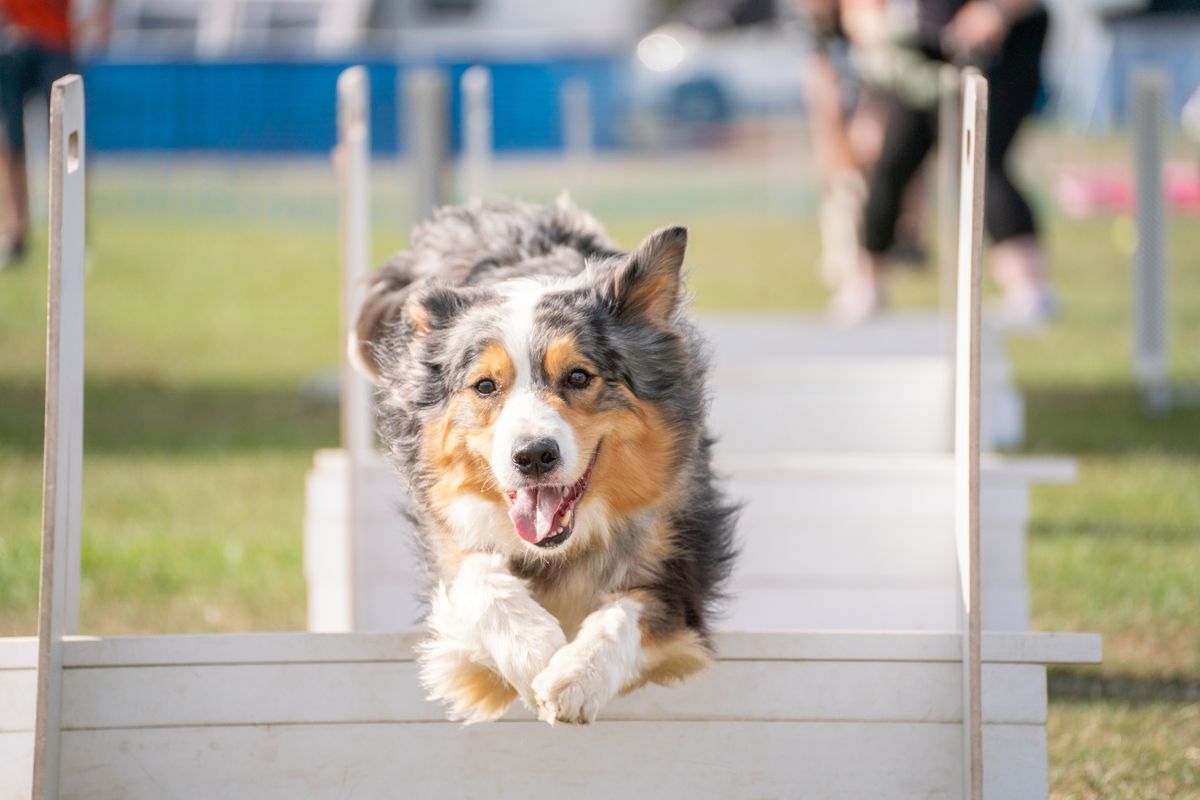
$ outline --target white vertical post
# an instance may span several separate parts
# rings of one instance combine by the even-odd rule
[[[939,75],[938,136],[936,170],[938,230],[938,246],[939,298],[946,322],[944,330],[948,375],[947,388],[949,409],[947,442],[953,447],[955,424],[954,404],[955,400],[955,338],[956,334],[955,305],[955,284],[957,277],[960,173],[961,159],[961,139],[963,123],[962,102],[962,85],[965,75],[964,71],[948,63],[941,68]]]
[[[448,90],[446,76],[434,69],[417,69],[408,74],[404,82],[405,129],[413,183],[413,221],[420,221],[429,217],[433,210],[447,202],[446,184],[446,164],[448,148]]]
[[[492,86],[490,70],[482,66],[474,66],[465,71],[461,79],[461,91],[463,122],[463,160],[464,164],[462,194],[468,201],[482,200],[487,196],[489,189],[493,143],[492,104]]]
[[[369,166],[370,162],[369,79],[364,66],[346,69],[339,77],[337,90],[338,142],[335,158],[338,174],[342,272],[342,343],[350,342],[350,332],[364,297],[370,256]],[[361,594],[366,588],[360,538],[363,534],[365,475],[374,447],[374,412],[372,388],[345,357],[341,365],[341,437],[347,460],[344,490],[346,522],[346,585],[348,592],[346,630],[356,630],[363,606]]]
[[[337,88],[338,148],[335,157],[338,169],[342,280],[342,342],[349,342],[351,329],[364,298],[370,258],[369,168],[370,164],[369,79],[364,67],[356,66],[345,70],[339,77]],[[341,431],[342,445],[354,456],[374,452],[374,415],[372,390],[369,383],[344,359],[342,364]]]
[[[50,112],[49,263],[46,401],[43,495],[42,551],[38,638],[39,646],[33,788],[34,800],[57,798],[59,769],[63,638],[78,631],[83,412],[85,148],[83,80],[77,75],[69,75],[53,83]]]
[[[955,524],[963,630],[963,693],[964,797],[974,800],[982,799],[981,607],[980,548],[980,374],[981,259],[988,103],[988,82],[975,72],[964,76],[959,209],[957,306],[955,450]]]
[[[954,307],[957,253],[959,172],[961,153],[962,110],[961,95],[962,71],[957,67],[947,64],[940,69],[939,121],[937,160],[938,260],[942,307],[951,315]]]
[[[1160,69],[1143,68],[1134,73],[1130,102],[1136,176],[1136,221],[1137,243],[1133,269],[1133,345],[1135,374],[1142,387],[1146,404],[1151,410],[1164,410],[1170,403],[1169,364],[1169,318],[1167,252],[1162,174],[1164,153],[1163,130],[1166,120],[1167,77]]]
[[[561,90],[560,114],[561,112],[564,154],[568,167],[569,190],[580,191],[586,179],[586,172],[594,153],[593,126],[590,88],[586,80],[580,77],[567,79]]]

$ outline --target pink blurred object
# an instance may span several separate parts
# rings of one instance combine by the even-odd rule
[[[1099,214],[1131,214],[1136,200],[1132,178],[1125,169],[1063,170],[1057,174],[1054,183],[1054,196],[1059,207],[1066,215],[1077,219]],[[1164,168],[1164,192],[1170,211],[1192,215],[1200,215],[1200,169],[1194,164],[1186,162],[1170,162]]]

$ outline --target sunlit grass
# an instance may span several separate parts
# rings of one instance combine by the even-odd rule
[[[335,370],[339,352],[335,228],[330,222],[243,219],[217,213],[188,216],[104,210],[104,184],[97,180],[87,292],[87,387],[82,626],[86,633],[299,629],[304,623],[302,556],[303,479],[315,449],[336,444],[336,409],[310,392],[313,379]],[[1105,635],[1105,664],[1087,673],[1159,681],[1200,681],[1200,408],[1182,408],[1158,418],[1141,409],[1129,367],[1129,258],[1114,242],[1111,219],[1075,223],[1053,217],[1048,227],[1054,272],[1067,313],[1047,331],[1011,337],[1008,347],[1027,403],[1027,451],[1078,456],[1081,474],[1076,484],[1036,489],[1028,551],[1036,626],[1044,629],[1100,631]],[[815,268],[817,237],[812,218],[746,204],[744,189],[700,205],[681,188],[677,206],[660,180],[648,196],[602,196],[599,209],[617,241],[628,247],[663,223],[689,223],[691,285],[701,309],[820,309],[826,291]],[[35,627],[40,500],[45,293],[43,258],[0,274],[0,634],[29,634]],[[1199,797],[1197,705],[1170,701],[1138,706],[1107,700],[1061,701],[1051,706],[1050,739],[1055,797]],[[1200,382],[1200,224],[1179,219],[1171,230],[1175,377]],[[928,307],[937,301],[937,277],[929,271],[897,274],[892,293],[899,308]],[[375,256],[402,245],[403,233],[379,222]]]

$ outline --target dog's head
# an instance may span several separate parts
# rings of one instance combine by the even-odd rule
[[[688,235],[683,227],[671,227],[652,234],[633,253],[584,259],[577,251],[561,249],[545,257],[575,264],[525,264],[521,276],[483,287],[419,287],[401,304],[389,304],[390,325],[379,325],[379,309],[364,308],[376,340],[367,342],[375,375],[386,388],[383,413],[399,418],[391,427],[404,442],[388,442],[402,453],[413,485],[430,513],[444,523],[463,546],[548,556],[599,546],[622,523],[662,504],[675,489],[680,442],[702,406],[701,387],[680,326],[681,270]]]

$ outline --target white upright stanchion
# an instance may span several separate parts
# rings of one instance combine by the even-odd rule
[[[982,638],[980,540],[980,378],[981,259],[988,103],[988,84],[980,74],[964,75],[959,210],[956,361],[955,468],[955,534],[960,576],[963,640],[962,658],[964,798],[981,800],[983,788],[981,653]]]
[[[370,268],[369,166],[370,162],[369,79],[364,67],[356,66],[343,71],[338,80],[338,124],[339,142],[335,157],[339,178],[342,279],[342,342],[350,341],[349,333],[365,296],[365,284]],[[374,423],[373,394],[370,384],[346,361],[342,363],[341,437],[343,446],[353,455],[371,454],[374,450]]]
[[[1169,376],[1169,317],[1167,251],[1162,171],[1164,154],[1163,131],[1166,120],[1167,77],[1160,69],[1144,68],[1134,73],[1130,102],[1136,176],[1136,218],[1137,244],[1132,273],[1134,371],[1142,388],[1145,403],[1151,410],[1161,411],[1171,404],[1171,391]]]
[[[578,193],[587,179],[587,172],[594,153],[593,124],[590,87],[585,79],[577,77],[567,80],[562,86],[560,104],[564,153],[568,168],[569,189]]]
[[[463,131],[463,183],[461,189],[462,196],[469,201],[483,200],[487,195],[490,187],[491,166],[493,146],[492,103],[492,84],[490,71],[484,66],[474,66],[465,71],[461,79],[461,88]]]
[[[339,77],[337,104],[339,142],[335,157],[339,177],[342,278],[342,342],[350,342],[349,334],[364,297],[370,254],[369,169],[370,154],[369,81],[365,68],[359,66],[346,69]],[[347,584],[351,589],[346,623],[352,631],[362,612],[362,590],[367,584],[363,571],[362,547],[359,540],[365,527],[365,484],[362,475],[374,453],[374,408],[372,387],[344,357],[341,367],[340,421],[342,445],[349,461],[345,471]]]
[[[58,797],[64,636],[78,633],[82,467],[83,395],[85,196],[85,142],[83,81],[78,75],[69,75],[53,83],[50,112],[50,143],[48,324],[42,544],[33,797],[37,800]]]
[[[413,70],[404,81],[405,130],[413,183],[413,222],[427,219],[434,209],[447,203],[446,179],[447,175],[446,165],[448,149],[448,85],[444,74],[434,68]]]
[[[958,251],[959,204],[961,153],[961,137],[963,124],[962,83],[967,72],[947,63],[939,72],[938,136],[936,168],[937,195],[939,298],[946,320],[944,332],[946,339],[945,353],[948,359],[948,375],[954,374],[956,324],[955,309]],[[955,419],[954,408],[954,380],[947,382],[949,413],[946,420],[948,433],[946,439],[953,446]]]
[[[940,89],[938,113],[937,178],[938,245],[939,286],[942,308],[949,310],[954,308],[957,253],[959,173],[961,150],[962,111],[961,88],[963,73],[958,67],[947,64],[940,71]]]

